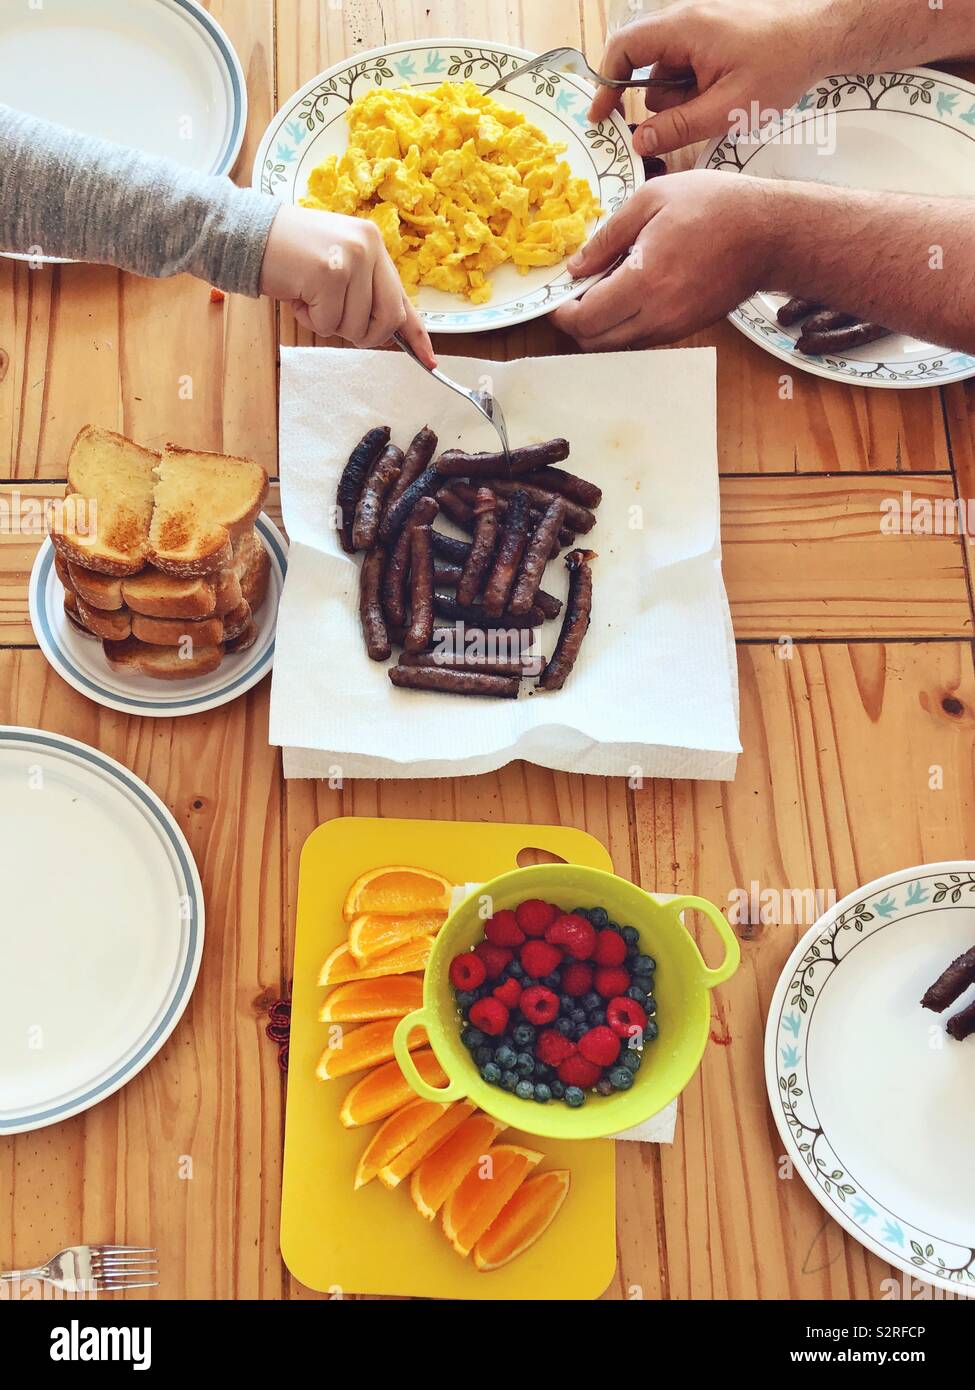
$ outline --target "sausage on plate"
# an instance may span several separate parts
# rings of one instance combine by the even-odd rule
[[[569,596],[562,628],[554,653],[537,684],[539,689],[548,692],[561,690],[573,669],[591,622],[592,604],[592,582],[591,561],[596,558],[594,552],[579,549],[572,552],[566,557],[566,565],[570,572]]]
[[[354,553],[353,540],[353,529],[357,504],[368,474],[389,442],[391,435],[391,427],[383,426],[369,431],[354,449],[343,471],[338,485],[337,502],[341,520],[340,538],[343,550],[350,554]]]

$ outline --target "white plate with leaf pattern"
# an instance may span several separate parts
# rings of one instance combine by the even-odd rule
[[[761,133],[712,141],[697,167],[769,178],[797,179],[857,188],[947,196],[975,196],[975,84],[928,69],[920,68],[871,75],[853,74],[826,77],[806,94],[792,109],[762,128]],[[796,351],[799,329],[783,329],[775,317],[786,298],[782,294],[760,292],[738,308],[729,319],[742,333],[767,351],[803,371],[851,384],[896,389],[938,386],[975,376],[975,357],[898,334],[840,356],[811,357]]]
[[[775,989],[766,1028],[765,1067],[770,1103],[779,1132],[796,1169],[826,1211],[864,1246],[911,1276],[958,1295],[975,1296],[975,1187],[971,1181],[975,1157],[975,1036],[959,1043],[945,1035],[945,1020],[969,1001],[967,994],[943,1016],[921,1009],[920,998],[953,960],[975,944],[975,862],[959,861],[928,865],[888,875],[856,891],[825,913],[794,950]]]
[[[346,114],[352,101],[375,86],[433,88],[446,80],[471,81],[484,90],[535,54],[502,44],[436,38],[427,42],[411,41],[355,55],[315,77],[285,103],[265,133],[255,161],[253,187],[297,204],[306,193],[310,171],[330,155],[342,155],[348,144]],[[645,181],[643,162],[633,149],[629,128],[618,114],[596,127],[587,117],[593,86],[573,74],[546,71],[527,74],[497,95],[497,100],[522,112],[550,138],[568,146],[564,157],[575,176],[587,178],[608,218]],[[470,333],[511,326],[548,314],[559,305],[580,296],[598,277],[574,282],[563,264],[521,274],[511,265],[502,266],[491,276],[495,295],[490,303],[475,307],[460,297],[423,287],[416,304],[429,329],[439,333]]]

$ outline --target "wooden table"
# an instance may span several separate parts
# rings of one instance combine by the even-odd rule
[[[693,340],[718,346],[725,569],[739,643],[743,753],[734,785],[657,782],[640,788],[515,764],[494,775],[423,784],[283,782],[278,752],[267,747],[268,682],[221,711],[170,722],[121,717],[86,701],[49,670],[27,618],[27,581],[38,537],[0,536],[0,722],[44,727],[96,745],[134,770],[167,802],[188,837],[204,879],[208,921],[204,966],[190,1010],[159,1058],[118,1096],[62,1126],[0,1141],[0,1265],[25,1265],[76,1239],[150,1241],[160,1247],[164,1297],[305,1298],[278,1255],[284,1089],[261,1011],[289,982],[299,849],[317,823],[346,814],[556,822],[586,829],[609,845],[617,871],[651,889],[698,892],[724,905],[735,888],[849,890],[901,866],[975,854],[973,614],[970,547],[956,536],[881,535],[878,509],[887,496],[946,499],[975,493],[975,390],[865,391],[795,374],[793,399],[782,399],[782,365],[724,325]],[[32,499],[58,493],[71,438],[91,420],[156,446],[169,439],[254,456],[276,473],[276,345],[309,340],[265,303],[209,304],[207,287],[188,279],[156,284],[101,268],[38,270],[0,261],[0,492]],[[878,1298],[890,1270],[828,1219],[798,1177],[783,1175],[780,1144],[766,1101],[762,1062],[763,1021],[775,979],[804,926],[755,920],[740,927],[744,967],[717,995],[712,1046],[683,1098],[674,1146],[619,1146],[619,1267],[608,1296],[620,1298]],[[214,0],[210,7],[231,34],[248,76],[251,122],[237,177],[246,183],[258,140],[278,101],[350,50],[421,36],[493,37],[541,50],[566,41],[598,55],[604,30],[604,2],[511,5],[504,0],[247,0]],[[450,344],[450,350],[503,358],[567,352],[571,346],[545,322]]]

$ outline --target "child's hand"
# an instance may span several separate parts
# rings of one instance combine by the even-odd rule
[[[275,219],[267,243],[261,275],[261,292],[290,304],[299,323],[321,336],[339,336],[363,348],[377,348],[401,332],[428,366],[437,363],[431,341],[414,307],[409,301],[377,227],[367,220],[284,205]]]

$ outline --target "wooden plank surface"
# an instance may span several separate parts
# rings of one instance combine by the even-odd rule
[[[972,764],[975,711],[969,559],[959,533],[885,535],[878,524],[884,500],[904,493],[935,504],[973,495],[975,464],[971,386],[919,392],[858,391],[799,374],[783,394],[782,367],[723,323],[693,339],[719,347],[719,436],[726,574],[740,646],[743,759],[734,785],[657,782],[640,788],[515,764],[491,776],[423,783],[284,784],[277,754],[267,747],[268,682],[226,709],[180,721],[136,721],[98,709],[65,686],[43,662],[26,617],[26,583],[39,538],[0,528],[0,721],[42,726],[96,745],[128,765],[164,798],[188,836],[204,880],[209,929],[203,971],[188,1015],[156,1062],[118,1096],[64,1126],[0,1142],[0,1255],[24,1264],[73,1239],[150,1240],[160,1246],[165,1297],[310,1298],[283,1268],[277,1246],[284,1088],[259,1010],[288,985],[300,846],[321,820],[351,814],[560,823],[585,829],[608,844],[617,870],[652,889],[697,891],[724,905],[735,888],[848,889],[902,865],[975,853]],[[192,280],[155,284],[94,267],[36,271],[0,261],[0,481],[0,521],[15,492],[32,502],[58,493],[70,440],[87,420],[123,429],[150,444],[171,440],[255,455],[273,474],[276,464],[275,343],[307,341],[287,312],[232,299],[218,308]],[[717,994],[712,1046],[683,1098],[675,1146],[619,1145],[619,1265],[610,1298],[877,1297],[889,1270],[830,1222],[799,1179],[779,1179],[780,1144],[764,1098],[762,1024],[777,974],[803,927],[757,923],[742,927],[743,970]],[[262,0],[213,2],[247,70],[251,120],[236,177],[243,183],[270,112],[299,85],[347,52],[418,36],[492,37],[540,50],[567,41],[598,55],[605,27],[605,1],[517,6],[502,0]],[[569,343],[545,323],[444,344],[451,351],[502,359],[570,351]],[[945,767],[944,791],[929,791],[928,768]]]

